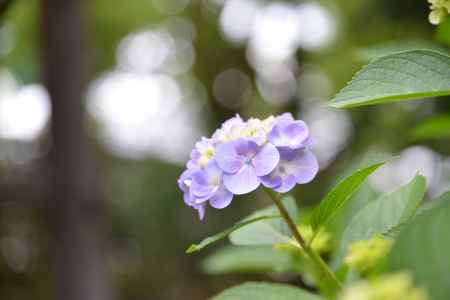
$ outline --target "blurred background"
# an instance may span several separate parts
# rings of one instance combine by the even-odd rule
[[[199,264],[208,252],[192,255],[184,254],[188,245],[229,226],[255,209],[270,203],[257,194],[237,198],[230,207],[221,211],[210,209],[201,223],[195,211],[184,205],[176,182],[195,143],[201,136],[209,136],[223,121],[237,113],[244,117],[263,117],[287,111],[308,122],[317,142],[314,150],[319,159],[321,170],[315,181],[294,191],[300,204],[307,207],[321,198],[339,174],[369,153],[380,152],[399,155],[399,159],[370,178],[369,185],[374,191],[386,191],[408,181],[418,170],[427,177],[429,198],[450,189],[450,143],[448,139],[423,138],[411,130],[432,115],[450,113],[450,102],[445,100],[419,101],[348,110],[331,109],[325,105],[361,66],[382,53],[418,45],[445,51],[446,43],[439,31],[428,22],[428,4],[426,0],[402,1],[380,0],[286,1],[254,0],[189,0],[67,1],[68,5],[49,0],[1,0],[0,6],[0,298],[9,300],[62,298],[71,299],[204,299],[233,284],[250,279],[274,279],[270,276],[236,275],[205,276]]]

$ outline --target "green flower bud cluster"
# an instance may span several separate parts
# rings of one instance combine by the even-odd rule
[[[430,7],[431,11],[429,15],[429,20],[431,24],[437,25],[441,23],[449,14],[450,16],[450,0],[429,0],[427,1],[431,4]]]
[[[392,241],[379,235],[374,235],[371,239],[358,241],[351,244],[347,255],[345,259],[345,263],[350,267],[354,269],[363,274],[374,269],[384,258],[390,250],[392,243]]]
[[[323,229],[319,229],[316,235],[313,240],[314,232],[310,225],[299,225],[297,227],[300,233],[308,245],[310,244],[311,249],[318,253],[324,253],[330,250],[331,246],[331,234],[322,228]],[[293,238],[290,243],[284,244],[278,244],[273,247],[277,250],[291,251],[293,250],[297,251],[301,248]]]
[[[331,234],[323,228],[319,228],[315,236],[313,229],[310,225],[304,225],[298,227],[300,233],[304,238],[306,243],[310,245],[311,249],[318,253],[324,253],[330,250],[331,246]],[[312,244],[311,242],[312,239]]]
[[[427,298],[426,294],[423,290],[416,287],[413,284],[412,278],[406,273],[396,273],[394,274],[388,274],[369,281],[361,281],[345,289],[344,290],[339,300],[426,300]]]

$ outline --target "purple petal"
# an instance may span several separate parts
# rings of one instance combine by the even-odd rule
[[[291,146],[295,147],[299,147],[303,145],[301,144],[307,139],[309,135],[309,131],[307,125],[302,121],[295,121],[285,127],[283,132],[289,140]]]
[[[223,128],[229,128],[233,126],[238,124],[242,124],[243,122],[242,118],[238,115],[240,114],[235,114],[237,115],[225,121],[222,125]]]
[[[227,189],[231,192],[238,195],[248,193],[256,189],[260,185],[260,181],[252,167],[248,165],[244,165],[238,173],[232,174],[224,174],[223,179],[224,184]]]
[[[295,120],[291,113],[287,112],[282,114],[278,116],[277,116],[276,120],[277,122],[280,121],[293,121]]]
[[[306,149],[289,150],[288,148],[280,148],[281,160],[278,169],[282,168],[284,173],[290,175],[294,175],[297,183],[302,184],[310,182],[316,175],[319,168],[317,160],[314,154],[310,151]]]
[[[195,172],[192,176],[192,181],[190,189],[191,193],[197,198],[200,198],[197,200],[205,200],[211,197],[214,192],[216,192],[216,191],[218,187],[211,184],[210,180],[205,171],[197,171],[199,172]]]
[[[185,192],[183,195],[183,199],[185,204],[189,206],[192,206],[193,202],[193,201],[190,196],[190,193],[189,192]]]
[[[190,184],[190,178],[191,174],[190,174],[189,170],[185,170],[180,176],[177,182],[179,187],[181,191],[185,193],[188,192]]]
[[[242,138],[235,141],[234,142],[234,146],[237,154],[240,156],[247,158],[255,156],[259,150],[259,147],[257,143],[251,138]]]
[[[208,177],[210,179],[214,177],[220,177],[222,173],[222,171],[215,160],[213,159],[211,160],[210,160],[204,168],[204,171]]]
[[[252,160],[252,164],[255,170],[256,176],[263,176],[268,174],[275,168],[279,161],[280,155],[278,151],[274,145],[269,143],[264,145]]]
[[[311,151],[304,149],[299,154],[295,160],[296,166],[297,164],[297,169],[295,173],[296,181],[299,184],[304,184],[312,181],[318,172],[319,168],[318,162],[315,156]]]
[[[233,194],[225,188],[223,186],[222,188],[218,190],[216,194],[209,200],[209,203],[213,208],[220,209],[227,207],[231,202],[233,198]]]
[[[272,189],[277,187],[281,185],[282,184],[282,180],[280,176],[274,172],[272,172],[272,173],[265,176],[260,177],[261,182],[265,187],[272,188]]]
[[[208,138],[204,137],[202,137],[201,140],[195,143],[195,147],[198,151],[202,153],[208,149],[212,144],[212,140]]]
[[[310,148],[312,148],[317,145],[317,140],[313,137],[312,136],[308,136],[308,137],[303,143],[304,147],[312,149]]]
[[[296,186],[296,177],[293,175],[288,175],[283,178],[282,177],[281,183],[278,187],[272,188],[276,191],[281,193],[285,193],[289,191]]]
[[[238,154],[235,147],[235,142],[229,142],[224,144],[223,144],[218,147],[215,155],[215,159],[219,167],[225,172],[230,173],[234,173],[240,170],[243,164],[242,158]]]
[[[318,171],[318,166],[317,161],[313,153],[305,149],[298,149],[294,150],[286,147],[279,148],[280,156],[280,161],[276,168],[268,175],[261,178],[262,183],[267,187],[271,188],[278,192],[284,193],[289,191],[297,184],[301,184],[309,182],[314,178]]]
[[[307,125],[302,121],[288,121],[283,119],[276,124],[268,134],[268,140],[276,146],[279,147],[289,147],[294,149],[299,148],[304,146],[303,142],[304,143],[307,139],[309,135],[309,131]]]
[[[200,170],[200,169],[196,167],[194,168],[189,168],[184,171],[180,176],[177,182],[178,182],[179,189],[185,193],[189,191],[192,180],[192,175],[196,172]]]

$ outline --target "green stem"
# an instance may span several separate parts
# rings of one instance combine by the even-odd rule
[[[304,239],[298,230],[296,223],[292,219],[289,214],[282,201],[279,194],[274,192],[271,190],[265,189],[268,194],[277,207],[290,229],[295,239],[317,268],[325,277],[339,289],[343,286],[342,285],[334,273],[321,257],[320,255],[316,253]]]
[[[318,228],[314,231],[312,236],[309,242],[308,241],[308,246],[309,248],[312,244],[314,240],[318,234],[321,230],[322,228],[320,227]]]

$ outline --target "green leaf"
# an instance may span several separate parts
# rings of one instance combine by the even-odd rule
[[[244,227],[240,230],[234,232],[229,236],[230,242],[236,245],[247,246],[270,245],[285,243],[289,243],[291,239],[289,235],[285,235],[275,228],[271,222],[260,222]]]
[[[224,291],[210,300],[321,300],[323,298],[296,287],[284,284],[265,283],[249,282],[231,288]]]
[[[186,253],[191,253],[199,251],[205,247],[226,237],[234,231],[238,229],[248,225],[259,221],[277,218],[281,217],[277,215],[260,215],[251,218],[247,218],[237,223],[230,228],[212,236],[208,237],[203,240],[198,244],[192,244],[186,251]]]
[[[426,211],[433,209],[437,206],[441,205],[443,202],[450,201],[450,191],[446,191],[436,198],[432,200],[426,202],[421,205],[418,210],[417,214],[420,214]]]
[[[344,108],[375,104],[385,103],[424,98],[437,96],[450,95],[450,57],[440,53],[428,50],[412,50],[384,56],[373,61],[356,74],[352,80],[331,100],[330,105],[339,108]]]
[[[346,205],[330,220],[326,227],[332,234],[333,241],[336,243],[340,240],[348,224],[349,220],[370,202],[376,200],[380,195],[379,191],[375,190],[370,183],[370,182],[365,181],[351,197],[348,201]]]
[[[290,232],[285,222],[281,218],[277,209],[274,205],[257,211],[240,221],[230,228],[219,233],[204,239],[198,244],[191,245],[186,251],[188,253],[196,252],[213,243],[227,237],[237,231],[243,230],[245,228],[250,227],[259,223],[264,225],[260,225],[264,227],[269,223],[271,229],[276,230],[276,234],[281,235],[288,235]],[[295,201],[292,197],[286,196],[283,200],[291,216],[296,219],[298,214],[298,213]]]
[[[441,115],[437,115],[430,118],[424,121],[413,129],[411,133],[412,138],[416,140],[441,139],[450,139],[450,114],[443,114]]]
[[[202,268],[205,273],[212,274],[241,273],[250,273],[271,272],[284,270],[289,267],[291,260],[290,254],[287,252],[274,250],[272,247],[243,247],[227,246],[219,250],[206,258],[202,264]]]
[[[448,49],[445,48],[434,42],[426,40],[414,39],[410,39],[406,40],[397,40],[385,42],[378,44],[362,49],[357,50],[356,53],[357,57],[363,61],[367,61],[368,62],[378,58],[396,53],[405,51],[418,49],[435,51],[444,54],[448,55],[449,53]]]
[[[449,191],[442,194],[438,197],[430,201],[428,201],[422,204],[417,210],[414,217],[415,218],[422,214],[423,213],[433,208],[442,204],[442,202],[446,201],[450,201],[450,191]],[[408,226],[410,222],[404,222],[389,231],[387,235],[391,237],[396,238],[401,231]]]
[[[287,225],[283,219],[278,219],[274,220],[267,220],[256,223],[250,224],[232,232],[229,236],[230,241],[235,245],[248,246],[270,245],[282,243],[288,243],[291,239],[291,233]],[[283,201],[292,219],[296,220],[298,215],[297,207],[294,199],[290,196],[286,196]],[[257,216],[261,214],[270,214],[272,215],[278,212],[276,206],[272,206],[256,213],[250,216]]]
[[[325,224],[342,208],[368,176],[386,162],[378,162],[357,171],[340,182],[331,190],[314,210],[311,219],[311,224],[314,230]]]
[[[438,205],[424,212],[416,217],[399,235],[391,251],[389,259],[389,266],[392,271],[399,270],[409,270],[413,275],[418,285],[426,287],[430,296],[429,299],[450,299],[450,287],[449,283],[450,273],[450,261],[449,257],[450,249],[450,194],[447,193],[445,201],[440,201]]]
[[[417,174],[412,181],[393,192],[382,195],[381,197],[374,201],[370,202],[351,219],[344,233],[334,260],[334,265],[340,265],[350,244],[355,241],[371,238],[375,234],[384,234],[388,233],[399,225],[408,221],[414,216],[424,196],[426,187],[425,177]]]

